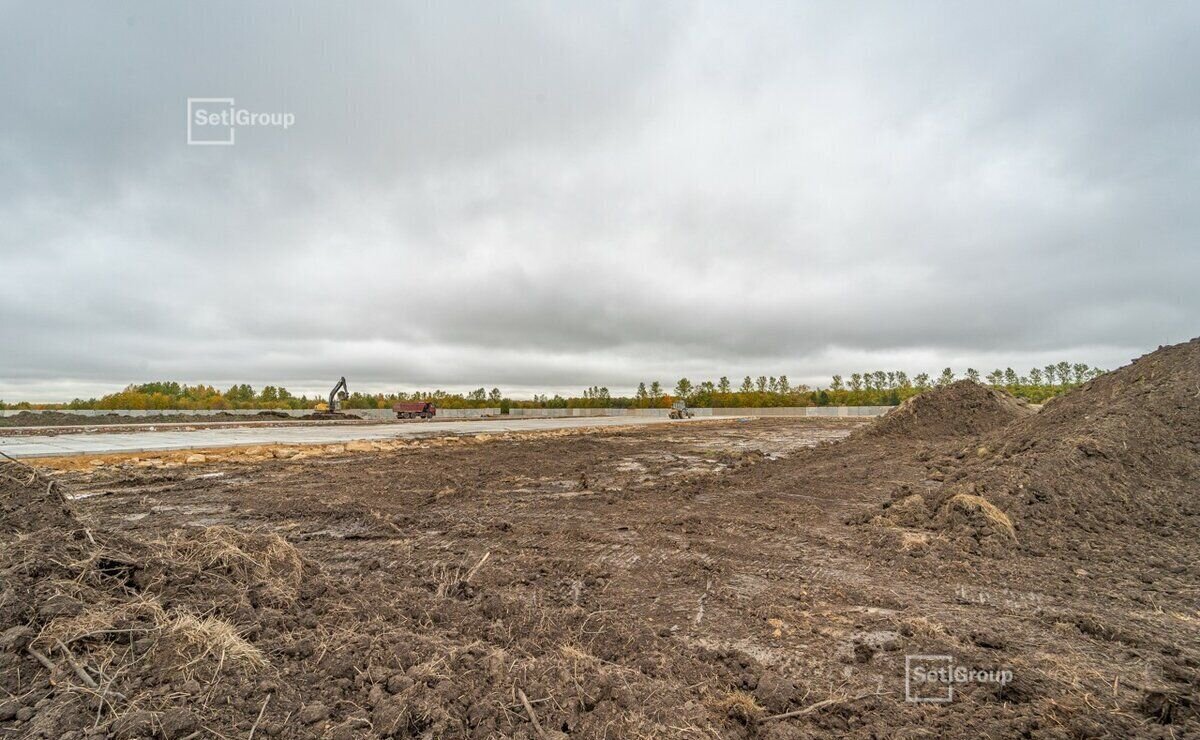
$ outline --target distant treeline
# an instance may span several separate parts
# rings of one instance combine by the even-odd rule
[[[606,387],[592,386],[577,397],[535,395],[530,401],[506,398],[497,387],[488,392],[483,388],[461,395],[442,391],[380,394],[352,393],[343,407],[353,409],[389,408],[399,401],[431,400],[440,408],[467,408],[498,407],[505,411],[510,408],[664,408],[683,398],[690,406],[719,408],[848,405],[894,405],[929,388],[944,386],[963,378],[1006,390],[1033,403],[1040,403],[1104,372],[1085,364],[1060,362],[1019,375],[1012,368],[996,369],[984,375],[970,367],[961,377],[947,367],[935,379],[923,372],[912,376],[903,371],[877,371],[833,376],[827,389],[791,384],[786,376],[747,376],[735,387],[727,377],[693,384],[688,378],[680,378],[670,390],[657,381],[641,383],[633,397],[612,396]],[[268,385],[257,391],[248,384],[233,385],[223,392],[210,385],[189,385],[168,381],[130,385],[123,390],[97,399],[78,399],[62,404],[0,403],[0,409],[77,409],[81,410],[136,409],[232,410],[237,409],[310,409],[327,400],[323,397],[295,396],[282,386]]]
[[[319,403],[327,402],[327,397],[294,395],[282,386],[268,385],[257,391],[249,384],[237,384],[222,392],[211,385],[188,385],[170,381],[128,385],[124,390],[95,399],[75,399],[65,404],[6,404],[0,401],[0,409],[35,409],[93,410],[122,409],[152,410],[161,409],[208,410],[260,409],[312,409]],[[469,394],[451,394],[443,391],[381,394],[352,393],[342,405],[347,408],[388,408],[399,401],[432,400],[441,408],[471,408],[500,405],[500,390],[494,389],[488,394],[482,388]]]

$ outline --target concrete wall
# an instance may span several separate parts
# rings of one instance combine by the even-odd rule
[[[619,416],[629,415],[630,410],[617,408],[588,408],[546,409],[531,409],[511,408],[508,415],[513,418],[565,418],[586,417]]]
[[[460,409],[438,409],[435,418],[444,419],[479,418],[487,416],[499,416],[502,410],[498,407],[492,408]]]
[[[773,407],[751,408],[694,408],[688,409],[697,417],[755,416],[760,417],[783,416],[826,417],[830,416],[837,417],[880,416],[894,407],[888,406],[829,406],[827,407]],[[669,409],[622,409],[614,408],[536,409],[514,409],[509,410],[511,418],[552,418],[618,416],[667,417]]]
[[[879,416],[890,410],[891,406],[830,406],[824,407],[704,408],[689,409],[696,417],[756,416],[761,417],[782,416],[835,417]],[[509,418],[558,418],[631,416],[644,417],[667,417],[669,409],[574,408],[570,409],[524,409],[512,408]],[[62,412],[88,417],[112,414],[134,417],[165,415],[177,415],[214,416],[220,414],[255,417],[259,410],[62,410]],[[438,409],[436,419],[467,419],[501,415],[500,407],[472,409]],[[366,419],[395,419],[395,414],[389,409],[348,409],[347,413]],[[300,417],[310,414],[313,410],[279,410],[290,417]],[[18,410],[0,410],[0,416],[13,416],[22,412]],[[36,409],[30,413],[40,413]]]
[[[721,408],[711,409],[713,416],[758,416],[762,417],[777,416],[836,417],[875,416],[883,415],[895,407],[889,406],[829,406],[825,407],[775,407],[753,408]]]
[[[138,417],[165,415],[180,415],[213,416],[220,414],[226,414],[252,416],[257,415],[261,410],[257,409],[229,410],[181,410],[175,409],[153,410],[131,410],[127,409],[109,410],[83,410],[59,409],[57,410],[26,410],[0,410],[0,416],[6,417],[24,413],[53,413],[57,412],[88,417],[114,414],[123,416]],[[272,411],[298,417],[313,413],[312,409],[304,410],[281,409]]]
[[[220,410],[74,410],[64,409],[44,412],[49,413],[59,412],[87,417],[101,416],[111,414],[133,417],[144,417],[166,415],[215,416],[221,414],[229,414],[239,416],[256,417],[260,411],[256,409]],[[452,419],[477,418],[500,415],[500,407],[471,409],[437,409],[436,418]],[[390,409],[345,409],[346,413],[365,419],[395,419],[395,413]],[[295,410],[282,409],[272,411],[296,418],[313,413],[312,409]],[[0,417],[14,416],[24,412],[21,410],[0,410]],[[32,410],[27,413],[43,413],[38,410]],[[268,420],[272,417],[264,417]]]

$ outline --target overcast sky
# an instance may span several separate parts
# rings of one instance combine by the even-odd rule
[[[778,375],[814,385],[857,370],[1028,367],[1062,359],[1113,368],[1146,351],[1200,334],[1200,4],[1194,3],[476,3],[0,2],[0,399],[46,401],[93,395],[145,380],[281,383],[298,391],[323,391],[343,374],[354,390],[498,387],[515,396],[603,385],[627,393],[640,381]],[[239,127],[234,146],[188,146],[187,97],[232,97],[237,109],[294,114],[291,128]]]

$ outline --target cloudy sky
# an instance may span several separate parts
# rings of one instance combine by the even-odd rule
[[[1200,335],[1200,94],[1200,5],[1193,3],[426,3],[167,3],[0,3],[0,399],[59,400],[152,379],[285,384],[298,391],[322,391],[344,373],[355,390],[498,387],[515,396],[598,384],[628,392],[640,380],[779,374],[813,385],[856,370],[1028,367],[1062,359],[1113,368],[1150,349]],[[188,146],[188,97],[234,98],[238,110],[292,113],[292,127],[238,127],[234,146]]]

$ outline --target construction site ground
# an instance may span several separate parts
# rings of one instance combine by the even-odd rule
[[[78,462],[34,460],[54,476],[83,524],[148,543],[215,526],[280,537],[312,566],[286,608],[256,604],[219,613],[265,653],[264,664],[238,669],[222,653],[223,667],[146,685],[146,696],[91,724],[114,736],[213,737],[562,737],[940,737],[973,734],[1074,737],[1126,734],[1179,738],[1195,727],[1192,700],[1199,635],[1195,565],[1180,564],[1175,580],[1143,579],[1133,564],[1085,568],[1061,557],[970,557],[934,531],[862,525],[895,488],[938,481],[964,444],[884,438],[834,444],[868,421],[782,418],[729,420],[414,440],[399,448],[353,451],[331,447],[281,455],[262,449],[251,459],[219,453],[151,462],[120,456]],[[1012,681],[957,683],[949,703],[906,701],[906,656],[946,656],[959,666],[1010,671]],[[43,722],[44,735],[75,728],[66,717],[26,712]],[[34,733],[33,724],[0,715],[0,734]],[[186,715],[160,712],[184,702]],[[10,686],[13,707],[27,700]]]
[[[399,440],[442,436],[532,432],[548,430],[644,425],[670,423],[666,417],[580,417],[573,418],[534,419],[506,418],[444,420],[332,421],[283,421],[139,426],[133,425],[55,429],[39,427],[0,429],[0,452],[19,458],[203,449],[271,445],[332,445],[363,441],[389,443]],[[683,420],[692,423],[703,423],[703,418]]]

